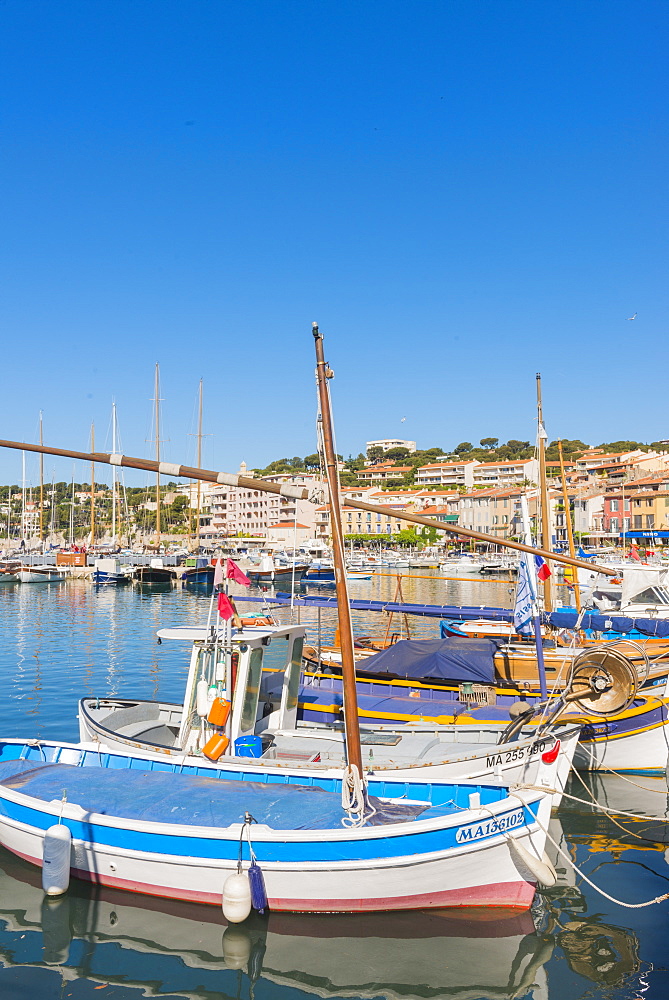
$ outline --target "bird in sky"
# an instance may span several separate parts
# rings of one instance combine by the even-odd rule
[[[405,422],[406,421],[406,417],[402,417],[401,420],[401,422]]]
[[[637,317],[638,313],[636,311],[633,316],[625,318],[629,321],[635,320]]]

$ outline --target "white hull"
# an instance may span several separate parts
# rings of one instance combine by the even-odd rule
[[[21,583],[58,583],[63,582],[65,578],[64,574],[54,568],[43,569],[38,567],[34,567],[30,569],[21,569],[18,575]]]
[[[298,912],[360,912],[452,906],[497,906],[526,909],[533,898],[536,878],[515,859],[508,842],[510,834],[494,832],[499,823],[503,829],[514,828],[513,839],[538,860],[542,858],[550,812],[550,797],[545,797],[538,802],[538,823],[520,827],[515,818],[523,813],[520,801],[505,799],[482,809],[466,810],[454,816],[354,830],[285,831],[253,826],[253,844],[263,871],[270,908]],[[225,879],[237,870],[236,855],[240,832],[239,823],[224,829],[126,821],[85,811],[69,802],[63,808],[63,822],[72,829],[71,869],[75,876],[101,884],[164,897],[220,905]],[[58,820],[62,804],[42,802],[20,792],[5,789],[0,800],[0,842],[12,852],[40,866],[43,853],[44,831]],[[484,830],[485,839],[449,848],[448,837],[461,837],[462,830]],[[147,851],[115,846],[114,841],[141,839]],[[173,842],[179,853],[155,853],[149,847]],[[294,860],[280,861],[265,859],[276,852],[291,855]],[[23,815],[30,809],[30,822],[7,816],[7,812]],[[197,855],[198,847],[204,843],[215,857]],[[90,840],[77,836],[78,829],[89,831]],[[332,860],[332,854],[344,854],[344,860]],[[361,860],[345,855],[369,855]],[[434,849],[421,850],[423,842]],[[538,798],[527,792],[527,801]],[[383,856],[388,848],[394,856]],[[311,854],[317,860],[304,860]]]

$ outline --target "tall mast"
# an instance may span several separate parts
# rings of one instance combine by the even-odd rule
[[[363,773],[360,740],[352,627],[346,577],[344,544],[341,520],[341,506],[330,402],[327,380],[333,377],[333,372],[325,365],[323,349],[323,339],[317,326],[314,322],[313,327],[317,364],[316,368],[325,464],[329,494],[329,502],[336,592],[339,620],[343,683],[345,732],[348,764],[356,766],[361,779]]]
[[[71,492],[70,515],[70,544],[73,549],[75,537],[74,532],[74,517],[75,495],[75,481],[74,483],[75,468],[73,463]]]
[[[44,492],[44,476],[43,453],[40,453],[40,460],[39,468],[40,472],[40,500],[39,523],[39,534],[40,546],[43,546],[43,514]],[[40,409],[39,420],[39,436],[40,444],[43,444],[43,425],[42,412]]]
[[[154,394],[155,410],[155,439],[156,461],[159,466],[160,460],[160,428],[159,423],[160,419],[159,394],[159,364],[155,364],[155,390]],[[156,551],[160,546],[161,526],[160,503],[160,473],[158,469],[156,476]]]
[[[116,548],[116,533],[117,479],[116,466],[112,466],[112,546]],[[116,405],[114,401],[112,403],[112,453],[117,454],[117,424]]]
[[[202,450],[202,425],[203,403],[203,380],[200,378],[199,388],[198,423],[197,446],[197,469],[201,468]],[[201,498],[201,480],[197,479],[197,513],[196,536],[196,551],[199,551],[200,541],[200,520]]]
[[[91,547],[93,547],[95,543],[95,464],[93,460],[91,463],[91,491],[90,512],[91,534]],[[95,453],[95,439],[94,422],[91,425],[91,453]]]
[[[26,535],[26,467],[25,450],[22,453],[22,503],[21,526],[21,537],[25,549]]]
[[[575,550],[569,500],[567,492],[566,480],[563,456],[562,444],[561,439],[558,444],[563,500],[563,504],[565,512],[565,522],[567,529],[567,534],[570,557],[575,559]],[[580,587],[578,581],[578,570],[576,569],[574,573],[574,590],[576,609],[580,614],[581,608],[581,604]]]
[[[538,372],[536,376],[537,392],[538,440],[540,487],[541,509],[541,548],[547,550],[551,548],[549,506],[546,474],[545,441],[547,437],[543,422],[541,383],[541,376]],[[552,611],[552,597],[550,576],[543,581],[544,591],[544,608],[546,612]]]

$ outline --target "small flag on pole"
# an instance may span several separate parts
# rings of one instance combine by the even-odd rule
[[[224,620],[228,620],[236,615],[236,610],[230,598],[224,593],[222,592],[218,594],[218,599],[217,603],[219,616]]]
[[[641,561],[639,553],[637,547],[633,544],[630,550],[629,558],[637,561]]]
[[[226,575],[227,579],[231,579],[244,586],[250,586],[250,579],[246,576],[232,559],[228,558],[226,565]]]
[[[541,556],[536,555],[534,556],[536,567],[536,574],[539,581],[544,581],[551,576],[551,571],[549,566]]]
[[[219,557],[216,562],[213,583],[214,589],[222,584],[224,579],[223,566],[223,561],[221,557]]]

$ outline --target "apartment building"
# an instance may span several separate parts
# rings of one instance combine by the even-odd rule
[[[604,529],[613,539],[617,539],[624,531],[627,538],[643,538],[652,533],[655,538],[662,542],[669,537],[669,489],[635,491],[631,497],[627,494],[623,495],[622,491],[609,493],[604,498],[604,509],[603,513]]]
[[[416,472],[415,482],[421,486],[438,485],[453,487],[464,487],[470,490],[474,485],[474,471],[481,463],[475,460],[459,462],[440,462],[430,463],[419,467]]]
[[[474,470],[473,480],[475,486],[496,487],[519,485],[527,482],[537,484],[539,477],[539,466],[536,458],[524,460],[489,462],[484,462],[477,465]]]
[[[296,519],[307,530],[313,534],[315,526],[315,509],[311,501],[292,498],[239,487],[231,487],[215,484],[207,484],[207,503],[211,516],[211,534],[215,536],[228,537],[242,534],[257,537],[267,536],[269,529],[285,522],[290,522],[294,525]],[[315,488],[321,485],[320,480],[306,474],[291,475],[287,474],[277,474],[261,478],[267,481]],[[246,467],[241,465],[240,475],[246,474]]]
[[[377,484],[388,480],[401,479],[413,470],[411,466],[401,466],[397,465],[393,462],[379,464],[372,465],[364,469],[357,471],[356,475],[359,481],[363,483],[373,483]]]
[[[398,448],[405,448],[411,453],[415,453],[417,449],[416,442],[412,441],[396,439],[384,439],[382,440],[370,441],[366,442],[366,450],[368,453],[371,448],[380,448],[385,452],[391,449]]]

